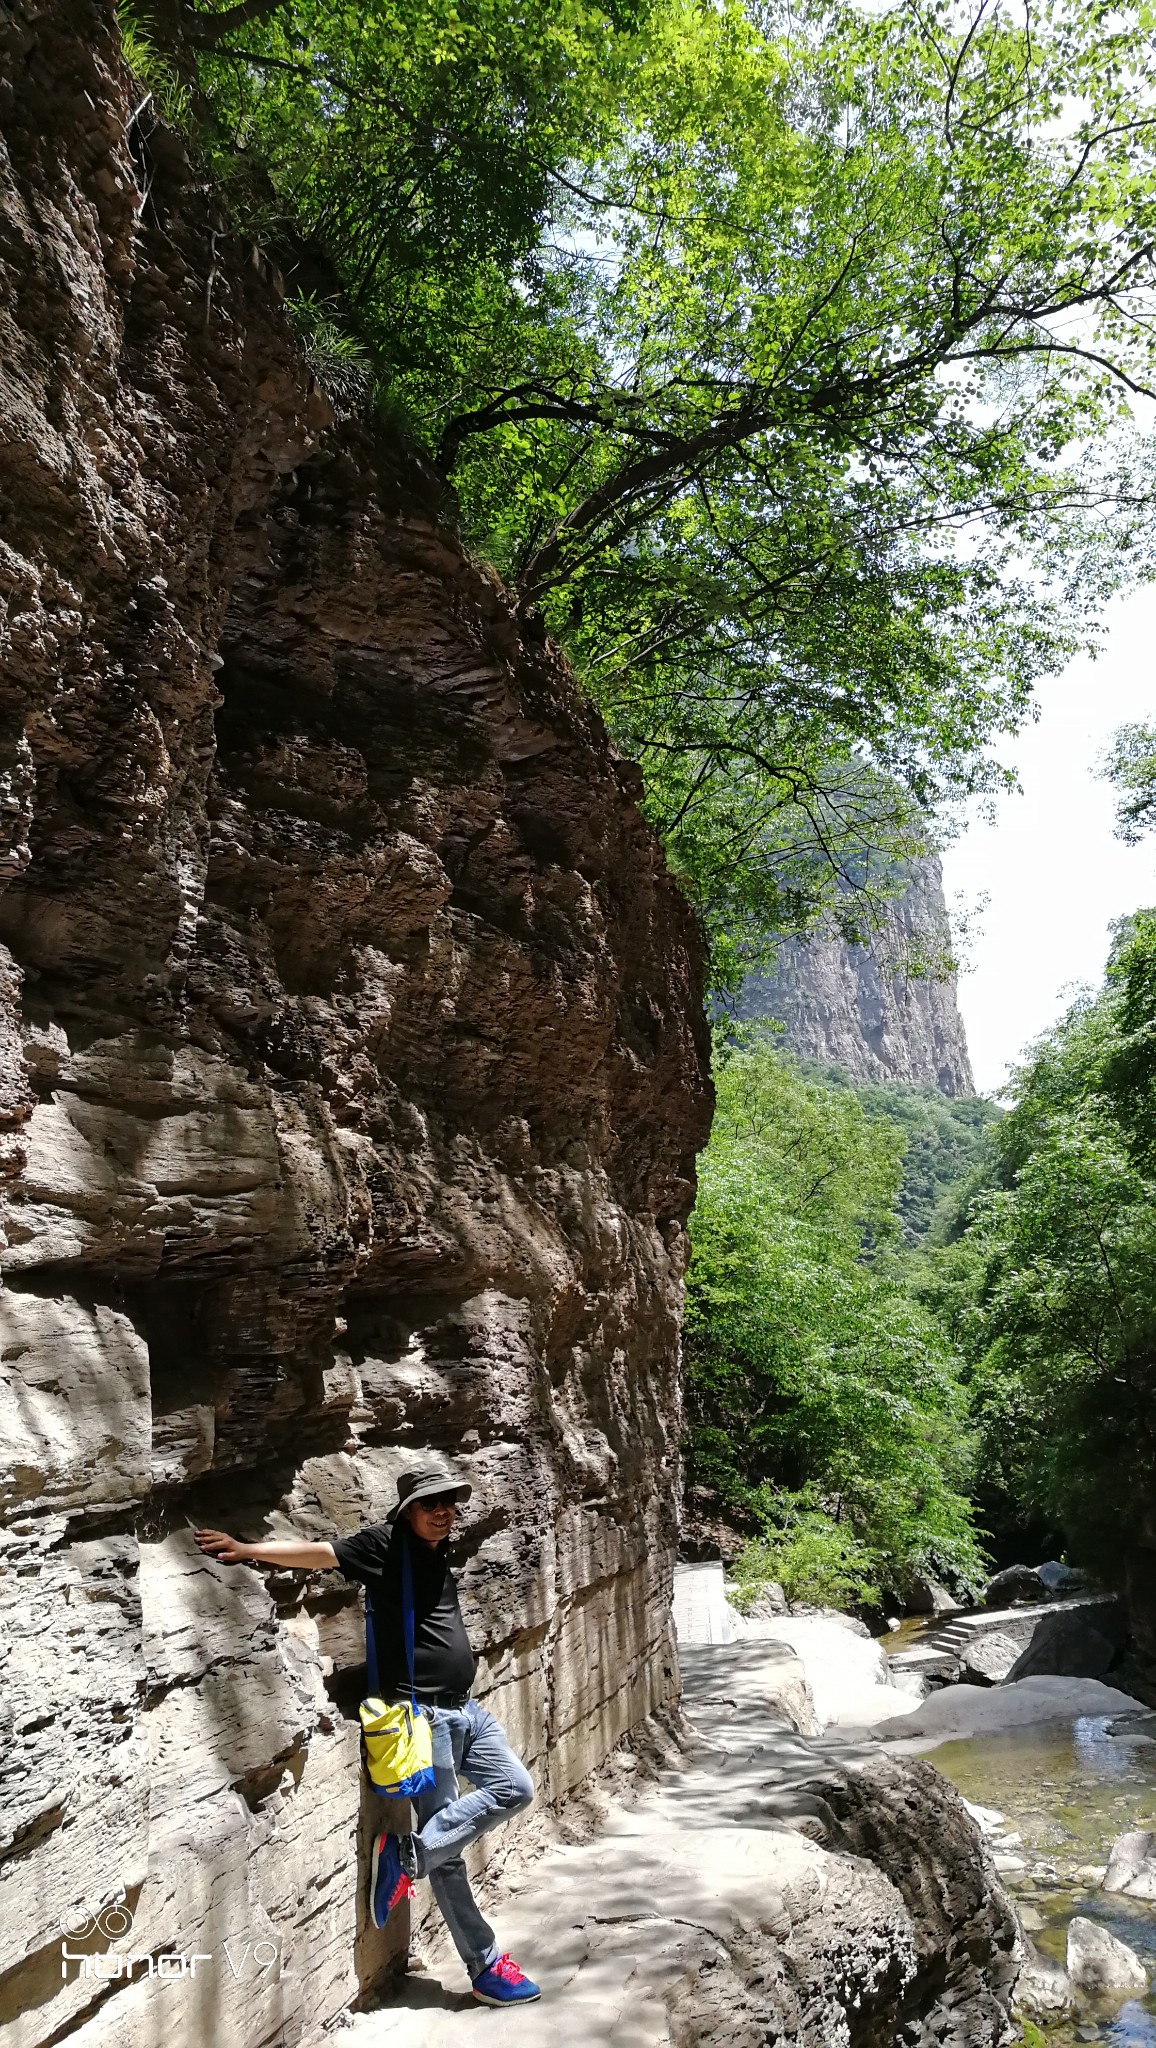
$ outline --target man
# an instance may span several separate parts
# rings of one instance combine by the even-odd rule
[[[401,1576],[403,1545],[410,1547],[415,1621],[413,1687],[419,1706],[431,1721],[435,1786],[415,1799],[417,1830],[406,1834],[381,1833],[374,1843],[370,1881],[370,1911],[376,1926],[384,1926],[392,1909],[413,1894],[415,1881],[426,1877],[470,1978],[474,1997],[490,2005],[535,2001],[541,1991],[498,1946],[473,1897],[462,1856],[468,1845],[530,1804],[534,1786],[497,1720],[470,1697],[477,1664],[465,1631],[447,1549],[459,1506],[473,1491],[444,1466],[428,1465],[398,1478],[398,1498],[385,1523],[330,1542],[273,1541],[245,1544],[219,1531],[197,1530],[194,1537],[201,1551],[228,1565],[247,1561],[300,1570],[339,1568],[348,1578],[363,1582],[372,1604],[381,1696],[388,1701],[410,1697],[403,1619]],[[474,1789],[462,1795],[458,1775],[467,1776]]]

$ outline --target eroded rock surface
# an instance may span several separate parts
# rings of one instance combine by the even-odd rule
[[[1001,1683],[1008,1678],[1020,1654],[1019,1648],[1012,1638],[996,1630],[979,1636],[977,1640],[964,1646],[959,1665],[960,1681],[966,1684],[993,1685]]]
[[[354,1588],[218,1568],[195,1551],[187,1523],[322,1537],[383,1516],[400,1469],[430,1445],[454,1454],[475,1484],[460,1577],[485,1693],[551,1798],[575,1785],[677,1682],[669,1618],[679,1434],[678,1319],[693,1165],[709,1115],[697,938],[635,803],[638,787],[539,632],[457,545],[429,475],[334,412],[294,357],[276,283],[259,251],[238,243],[177,138],[155,127],[117,53],[112,9],[83,1],[0,13],[0,598],[3,604],[0,1109],[8,1203],[0,1314],[0,1590],[6,1626],[0,1773],[0,2037],[9,2048],[47,2041],[289,2044],[382,1978],[391,1943],[364,1925],[361,1880],[373,1814],[360,1806],[354,1713],[363,1648]],[[138,1950],[207,1953],[192,1988],[61,1969],[60,1924],[124,1893]]]

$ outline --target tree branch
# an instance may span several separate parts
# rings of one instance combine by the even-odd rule
[[[286,8],[286,0],[237,0],[235,4],[220,13],[205,13],[190,7],[186,7],[186,32],[189,41],[198,47],[210,50],[216,49],[224,37],[250,22],[267,19]]]

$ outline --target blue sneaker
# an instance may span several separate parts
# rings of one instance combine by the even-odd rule
[[[379,1928],[384,1927],[392,1910],[401,1902],[414,1896],[414,1883],[402,1867],[397,1835],[383,1832],[375,1841],[372,1857],[370,1881],[370,1911],[374,1925]]]
[[[541,1988],[524,1975],[509,1954],[502,1954],[472,1982],[473,1995],[482,2002],[495,2006],[534,2001],[541,1997]]]

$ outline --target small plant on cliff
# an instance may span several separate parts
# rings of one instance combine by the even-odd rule
[[[368,402],[374,388],[374,370],[369,355],[360,343],[342,327],[338,318],[314,295],[302,295],[290,299],[287,309],[302,356],[319,383],[343,410],[355,410]]]
[[[153,30],[145,17],[131,8],[119,6],[117,16],[122,57],[135,77],[146,89],[159,117],[172,127],[185,127],[191,119],[191,101],[188,89],[181,81],[172,62],[158,46]]]

